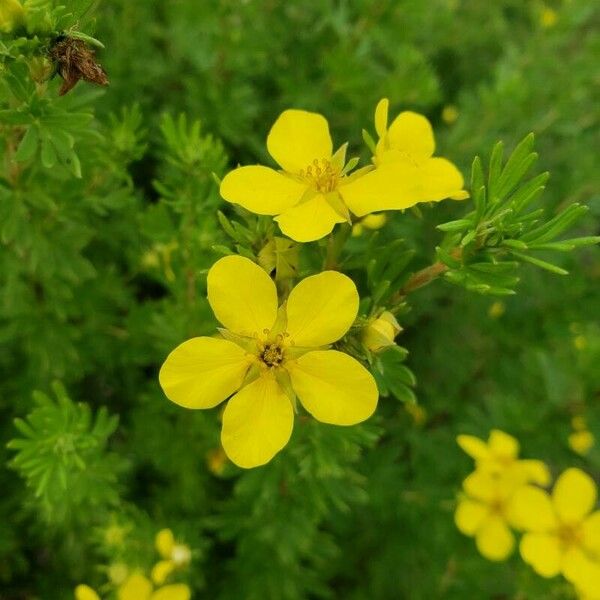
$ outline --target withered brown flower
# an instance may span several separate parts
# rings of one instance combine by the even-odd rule
[[[50,55],[55,64],[58,73],[64,80],[59,92],[61,96],[69,92],[77,83],[81,79],[88,82],[104,86],[108,85],[109,81],[106,73],[102,66],[95,59],[95,53],[83,40],[70,37],[65,35],[58,38],[50,50]]]

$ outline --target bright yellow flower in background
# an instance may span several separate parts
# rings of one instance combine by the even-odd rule
[[[176,543],[173,533],[170,529],[163,529],[157,533],[155,540],[155,545],[158,552],[162,559],[154,565],[151,575],[152,580],[158,585],[162,585],[172,572],[178,568],[182,568],[188,565],[191,559],[191,552],[188,546]]]
[[[571,425],[574,431],[568,436],[568,444],[572,450],[582,456],[587,455],[595,443],[595,436],[588,428],[586,419],[583,416],[579,415],[572,418]]]
[[[388,128],[388,120],[389,101],[383,98],[377,105],[375,113],[375,128],[379,138],[373,160],[376,168],[351,182],[343,189],[344,199],[351,212],[358,216],[385,210],[402,210],[422,202],[440,201],[446,198],[463,199],[468,198],[468,193],[463,190],[464,180],[459,170],[447,159],[433,156],[435,145],[434,135],[429,121],[422,115],[409,111],[401,112]]]
[[[552,577],[561,573],[582,591],[597,590],[600,582],[600,511],[594,511],[597,498],[596,484],[587,474],[576,468],[570,468],[563,472],[556,482],[551,496],[545,491],[533,486],[526,486],[518,490],[514,496],[513,515],[518,526],[525,531],[520,544],[520,552],[524,561],[531,565],[536,572],[545,577]]]
[[[386,213],[373,213],[375,214],[370,214],[361,219],[353,225],[352,232],[352,236],[355,237],[362,235],[364,229],[375,230],[382,228],[386,223],[388,219]]]
[[[186,408],[201,409],[213,408],[231,396],[223,414],[221,442],[229,458],[240,467],[249,468],[267,463],[287,444],[293,429],[295,397],[318,421],[339,425],[352,425],[368,419],[375,410],[378,398],[377,386],[370,372],[354,358],[328,347],[345,335],[355,320],[359,304],[358,292],[352,280],[339,272],[327,271],[306,278],[296,285],[280,308],[275,284],[263,269],[248,259],[238,256],[229,256],[218,260],[208,272],[208,299],[215,315],[224,327],[220,338],[198,337],[188,340],[172,351],[161,368],[159,381],[169,400]]]
[[[190,600],[191,594],[190,588],[184,584],[173,584],[165,586],[155,590],[151,582],[140,573],[135,573],[130,576],[118,590],[117,595],[118,600]]]
[[[281,167],[281,171],[259,165],[239,167],[226,175],[221,183],[220,192],[224,199],[242,206],[253,213],[274,216],[282,232],[294,240],[301,242],[313,241],[328,235],[336,224],[350,221],[350,216],[342,196],[342,188],[352,178],[346,176],[345,157],[346,144],[334,154],[332,141],[327,121],[321,114],[291,109],[283,112],[270,130],[267,140],[267,148],[271,156]]]
[[[547,466],[540,460],[519,459],[519,443],[515,438],[499,430],[491,430],[487,443],[479,438],[469,435],[459,435],[456,440],[462,450],[474,459],[478,470],[489,472],[493,475],[503,475],[508,474],[516,480],[526,483],[535,483],[546,487],[550,482],[550,474]]]
[[[86,585],[80,583],[75,589],[74,596],[75,594],[75,600],[101,600],[97,593],[93,589]]]
[[[462,533],[475,539],[478,550],[487,559],[493,561],[501,561],[507,559],[514,550],[515,539],[511,529],[514,524],[511,510],[513,494],[523,484],[509,476],[497,476],[489,472],[477,470],[469,475],[463,482],[463,488],[465,495],[459,499],[455,515],[455,522],[457,527]]]

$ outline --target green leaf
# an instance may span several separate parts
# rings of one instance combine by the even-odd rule
[[[437,229],[445,232],[460,231],[464,230],[472,225],[472,221],[469,219],[460,219],[441,224],[436,227]]]
[[[33,157],[37,150],[39,141],[39,131],[36,125],[31,125],[27,130],[20,143],[14,156],[14,159],[19,162],[23,162],[27,161]]]
[[[512,254],[517,257],[524,261],[532,264],[548,271],[561,275],[568,275],[568,271],[565,270],[555,265],[534,257],[512,250]]]
[[[488,183],[488,196],[489,202],[493,204],[499,200],[497,193],[497,186],[499,177],[501,173],[503,153],[504,146],[502,141],[496,143],[492,151],[489,164]]]

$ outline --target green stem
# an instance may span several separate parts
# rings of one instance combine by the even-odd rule
[[[323,270],[337,270],[339,266],[339,259],[345,244],[351,233],[353,227],[349,224],[343,223],[338,229],[336,233],[333,233],[329,236],[327,244],[327,251],[323,266]]]

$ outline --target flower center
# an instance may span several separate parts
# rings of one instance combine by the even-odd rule
[[[334,191],[337,186],[340,174],[340,170],[332,165],[330,161],[326,159],[315,159],[310,165],[300,171],[299,176],[310,185],[319,192],[326,193]]]
[[[270,367],[277,367],[283,362],[284,356],[283,348],[277,343],[267,343],[262,350],[259,355],[259,356],[263,363]]]
[[[568,547],[581,545],[582,539],[582,533],[580,528],[576,525],[561,525],[559,528],[557,533],[559,538],[564,546]]]

